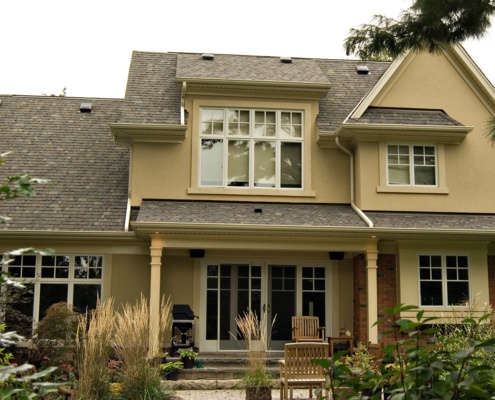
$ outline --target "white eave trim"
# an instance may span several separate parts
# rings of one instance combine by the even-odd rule
[[[417,125],[387,124],[371,124],[349,123],[342,123],[335,132],[319,132],[317,142],[321,148],[326,148],[335,147],[335,138],[338,136],[342,142],[354,144],[363,141],[388,141],[392,140],[403,141],[418,141],[441,144],[458,144],[475,128],[467,126],[447,126]]]
[[[139,142],[175,143],[182,143],[186,136],[187,125],[173,124],[143,124],[121,123],[112,123],[110,126],[115,142],[120,144],[129,145]]]

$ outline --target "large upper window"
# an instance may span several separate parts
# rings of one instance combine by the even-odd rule
[[[46,310],[53,304],[60,302],[66,302],[72,305],[76,311],[85,312],[96,307],[97,299],[101,294],[101,290],[103,270],[103,257],[98,255],[23,255],[15,257],[8,265],[8,271],[11,279],[22,282],[31,289],[27,303],[23,304],[21,312],[37,321],[43,318]]]
[[[200,185],[210,187],[285,188],[302,188],[303,120],[303,115],[302,111],[223,108],[201,108],[200,138]]]
[[[429,186],[437,186],[437,169],[436,150],[435,146],[429,145],[396,145],[389,144],[387,147],[387,158],[388,180],[389,185]]]
[[[468,257],[459,255],[419,255],[419,270],[420,292],[421,305],[434,306],[458,305],[469,300],[469,280]]]

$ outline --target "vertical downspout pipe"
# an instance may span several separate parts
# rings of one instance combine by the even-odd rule
[[[368,227],[373,228],[373,223],[359,207],[355,203],[355,198],[354,194],[355,190],[354,164],[354,156],[353,152],[346,147],[341,144],[339,140],[339,136],[336,136],[335,139],[336,145],[347,154],[349,155],[350,159],[350,188],[351,206],[358,215],[367,223]]]

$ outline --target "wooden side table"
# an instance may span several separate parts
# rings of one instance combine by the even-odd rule
[[[336,337],[327,337],[328,342],[329,346],[329,357],[332,358],[334,354],[334,352],[346,350],[348,355],[351,356],[353,351],[353,346],[354,340],[353,336],[338,336]],[[339,350],[339,346],[342,346]]]

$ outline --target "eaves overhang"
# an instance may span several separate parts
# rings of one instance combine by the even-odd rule
[[[144,124],[122,123],[111,123],[110,126],[112,134],[116,143],[124,145],[132,145],[135,143],[143,142],[160,143],[182,143],[186,136],[187,125],[171,124]]]
[[[157,234],[168,236],[221,236],[270,237],[292,237],[297,238],[320,237],[335,239],[347,239],[351,238],[358,239],[389,240],[447,240],[480,241],[491,242],[495,241],[495,230],[481,229],[438,229],[426,228],[353,227],[305,226],[234,224],[168,223],[133,222],[131,225],[138,236],[144,238]]]
[[[459,144],[473,128],[468,126],[418,125],[388,124],[372,124],[350,123],[344,123],[339,126],[335,132],[329,132],[319,131],[317,142],[321,148],[331,148],[336,147],[335,138],[339,137],[340,142],[349,146],[354,146],[360,142],[395,141],[419,141],[427,143],[446,144]]]
[[[318,99],[326,96],[331,87],[331,83],[311,82],[279,81],[245,80],[233,80],[178,77],[176,80],[180,86],[186,81],[188,94],[207,94],[224,95],[240,97],[292,97],[299,98]]]
[[[130,242],[143,241],[143,239],[138,237],[134,232],[114,231],[54,231],[32,230],[0,230],[0,237],[3,242],[9,241],[30,240],[37,241],[41,240],[60,241],[103,241]]]

